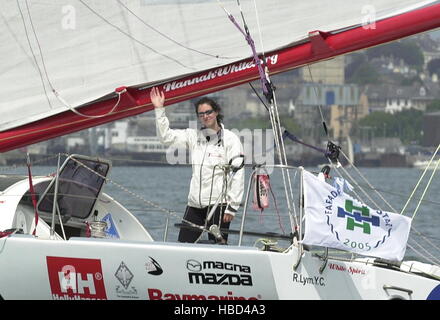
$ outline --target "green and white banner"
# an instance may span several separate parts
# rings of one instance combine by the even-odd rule
[[[349,251],[368,256],[372,256],[390,260],[399,261],[403,259],[411,225],[411,219],[399,214],[373,209],[363,204],[344,192],[319,179],[311,173],[304,171],[305,215],[305,234],[303,244],[335,248]]]

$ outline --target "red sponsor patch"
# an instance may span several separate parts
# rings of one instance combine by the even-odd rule
[[[99,259],[69,258],[63,257],[47,257],[47,265],[52,297],[55,300],[84,300],[107,299],[102,271],[101,262]]]

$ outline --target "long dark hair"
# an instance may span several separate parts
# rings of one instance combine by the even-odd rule
[[[223,120],[224,116],[223,116],[221,108],[213,99],[207,97],[203,97],[195,103],[195,109],[196,115],[198,112],[198,107],[203,104],[207,104],[211,106],[216,113],[217,111],[217,123],[219,124],[223,122]]]

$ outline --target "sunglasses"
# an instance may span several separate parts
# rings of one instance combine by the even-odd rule
[[[204,115],[208,116],[212,114],[214,111],[212,108],[211,110],[210,110],[203,112],[199,112],[197,113],[198,117],[202,118]]]

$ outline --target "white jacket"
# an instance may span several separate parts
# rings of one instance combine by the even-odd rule
[[[188,205],[192,207],[203,208],[214,204],[221,193],[224,180],[223,170],[217,167],[213,176],[213,172],[215,165],[228,164],[232,157],[243,155],[243,147],[237,135],[222,126],[221,137],[216,136],[207,138],[202,131],[189,128],[187,129],[170,129],[168,119],[166,116],[164,108],[155,108],[157,135],[162,143],[168,146],[180,147],[185,146],[190,150],[192,166],[192,175],[188,200]],[[227,208],[225,212],[234,215],[240,205],[243,196],[244,188],[244,169],[240,169],[235,173],[227,191],[226,198]]]

